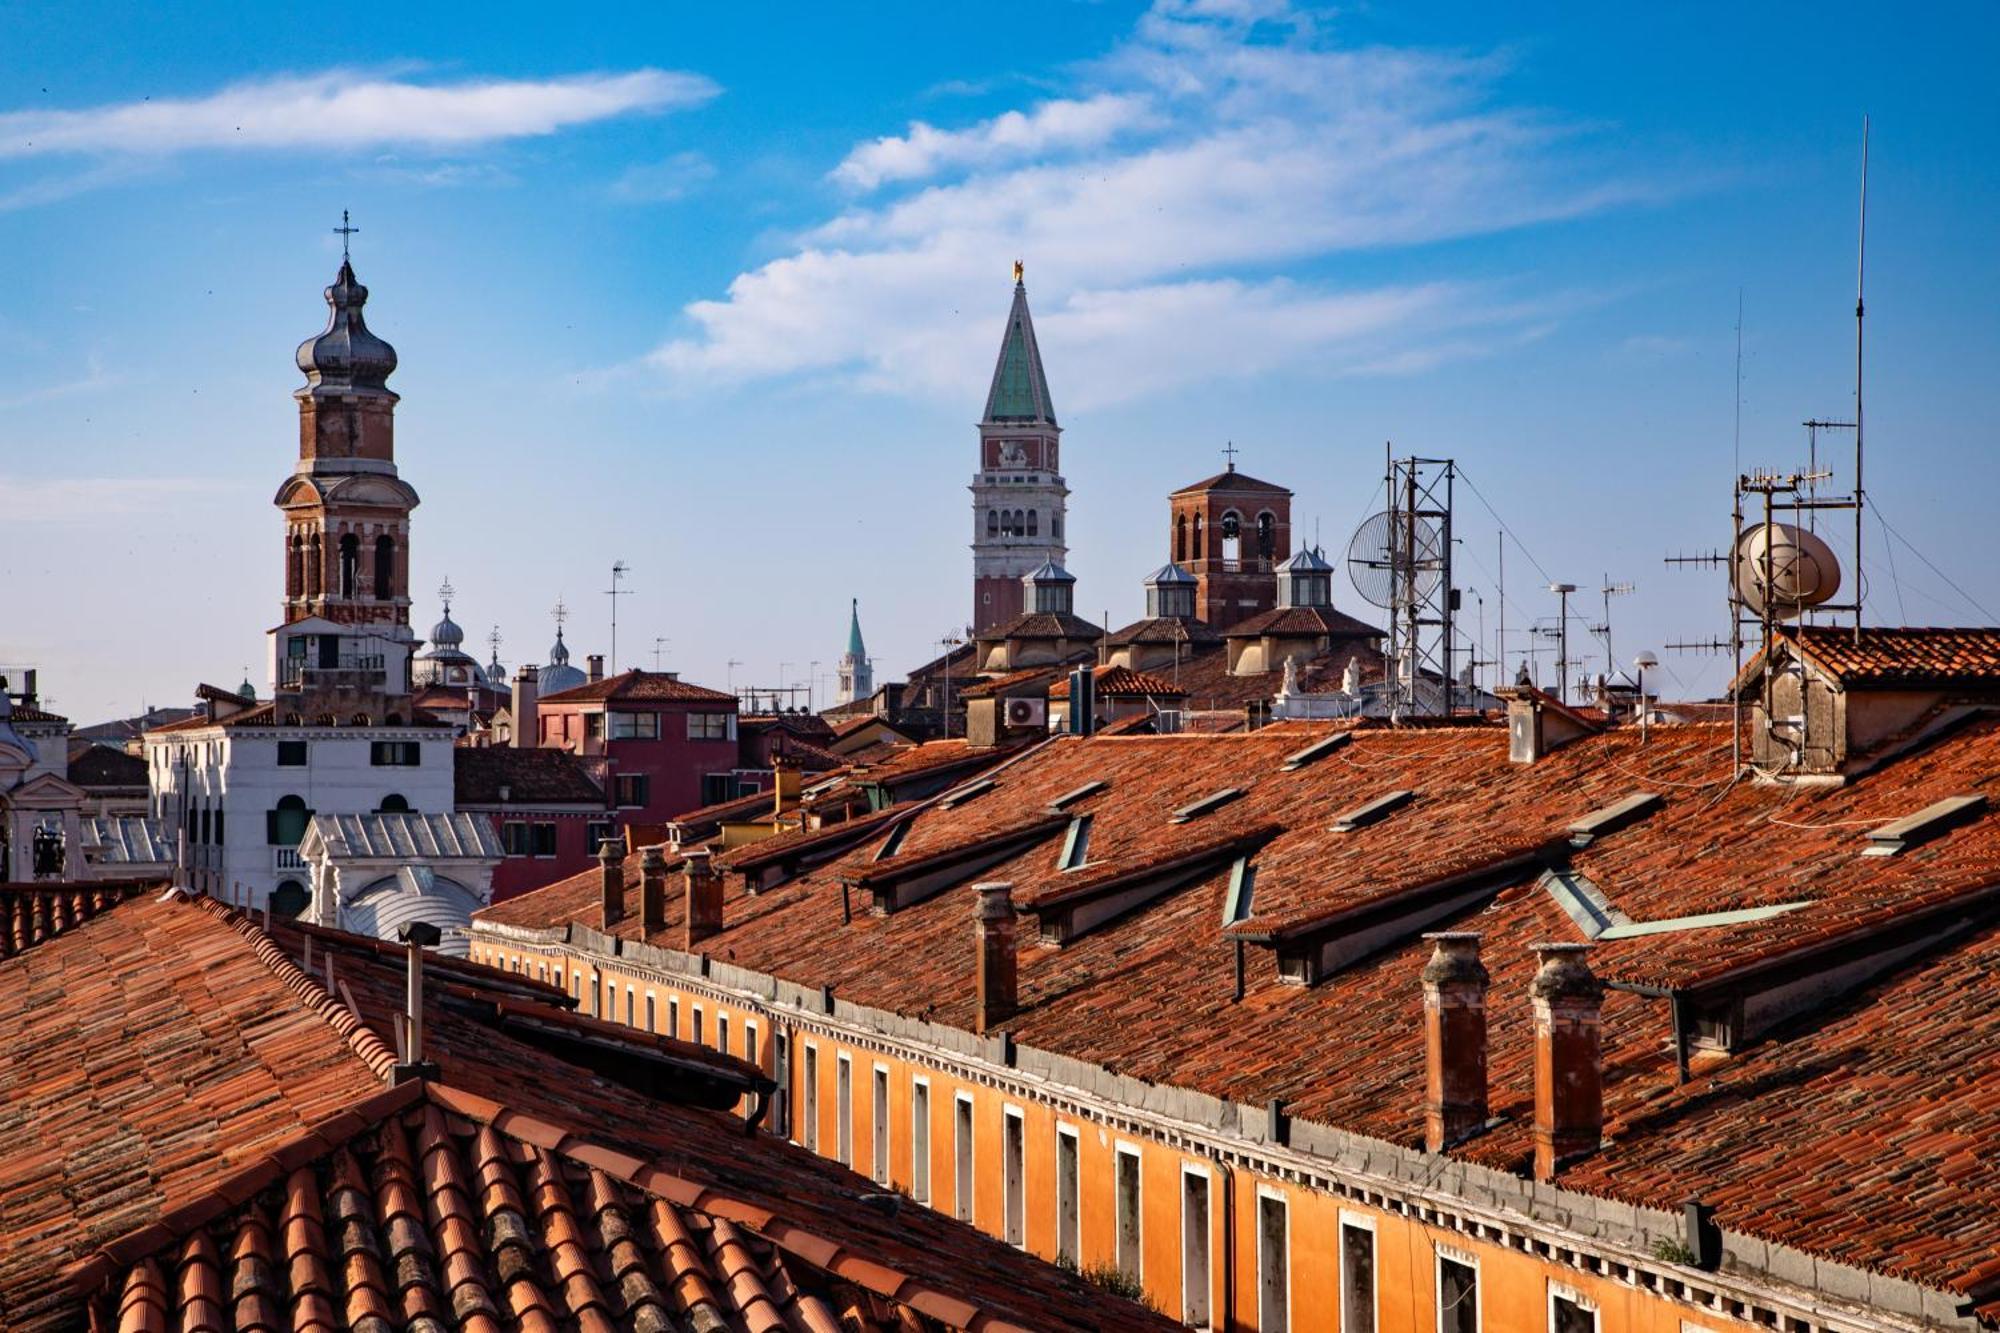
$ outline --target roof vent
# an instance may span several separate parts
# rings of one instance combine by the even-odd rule
[[[1333,831],[1342,833],[1351,832],[1379,821],[1413,800],[1416,792],[1406,789],[1393,791],[1344,812],[1336,817],[1332,826]]]
[[[1106,789],[1109,785],[1106,780],[1092,780],[1070,791],[1058,796],[1049,802],[1050,809],[1062,810],[1074,803]]]
[[[1638,792],[1590,813],[1567,826],[1572,845],[1579,848],[1587,846],[1596,839],[1635,823],[1656,811],[1662,805],[1662,798],[1658,793]]]
[[[1323,738],[1305,747],[1284,756],[1280,771],[1294,771],[1315,762],[1350,742],[1352,738],[1352,732],[1341,731]]]
[[[1184,823],[1213,811],[1237,799],[1246,793],[1240,788],[1225,788],[1171,812],[1170,821],[1174,823]]]
[[[938,809],[950,809],[962,804],[992,789],[995,785],[995,780],[988,778],[982,778],[962,785],[946,793],[938,802]]]
[[[1892,856],[1941,834],[1983,813],[1989,803],[1985,795],[1976,793],[1945,798],[1913,814],[1870,830],[1866,834],[1869,844],[1863,856]]]

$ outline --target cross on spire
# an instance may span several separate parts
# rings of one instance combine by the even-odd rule
[[[569,614],[568,607],[559,599],[551,612],[558,628],[559,633]]]
[[[342,217],[342,226],[332,229],[334,233],[342,236],[343,254],[343,261],[349,260],[349,238],[360,230],[351,226],[349,211],[343,208]]]
[[[447,577],[438,589],[439,597],[447,613],[452,599],[455,595],[455,590]]]
[[[491,648],[493,658],[497,660],[499,647],[503,641],[503,637],[496,624],[489,633],[487,640]]]
[[[1233,472],[1235,468],[1234,459],[1239,450],[1233,445],[1233,441],[1228,441],[1223,451],[1227,460],[1227,469]]]

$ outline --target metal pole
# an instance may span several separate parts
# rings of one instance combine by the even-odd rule
[[[1865,251],[1869,121],[1864,115],[1864,123],[1857,252],[1857,276],[1855,374],[1855,477],[1854,481],[1856,585],[1854,635],[1858,643],[1862,617],[1862,542],[1865,501],[1863,483],[1863,407]]]

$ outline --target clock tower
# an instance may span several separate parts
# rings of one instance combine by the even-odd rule
[[[1022,578],[1048,562],[1063,565],[1066,555],[1066,498],[1069,493],[1060,469],[1059,435],[1026,296],[1022,266],[1016,263],[1013,299],[983,417],[979,424],[979,467],[972,480],[974,584],[972,625],[976,634],[1007,623],[1024,613]]]

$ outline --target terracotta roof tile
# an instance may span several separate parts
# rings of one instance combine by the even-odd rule
[[[600,701],[646,701],[726,703],[734,707],[736,700],[734,695],[685,682],[664,673],[631,669],[600,681],[543,696],[541,703],[566,703]]]
[[[1847,685],[2000,685],[2000,627],[1955,628],[1863,626],[1857,634],[1853,629],[1822,625],[1779,627],[1777,639],[1801,652],[1818,667]],[[1746,666],[1739,680],[1748,681],[1760,671],[1765,653],[1761,650]]]
[[[1100,696],[1109,698],[1130,697],[1179,698],[1186,692],[1169,679],[1156,673],[1136,671],[1124,667],[1109,666],[1096,668],[1094,690]],[[1067,699],[1070,693],[1068,677],[1064,677],[1053,685],[1049,692],[1049,699]]]
[[[498,747],[455,747],[453,753],[455,799],[459,806],[502,803],[502,787],[508,789],[504,800],[515,805],[577,804],[603,807],[606,793],[591,778],[583,761],[567,751],[546,747]]]

